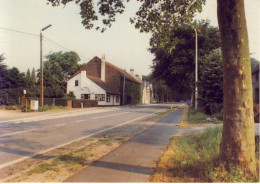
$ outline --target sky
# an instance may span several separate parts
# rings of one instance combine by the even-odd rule
[[[80,55],[81,59],[81,63],[86,63],[95,56],[102,57],[102,54],[105,54],[106,60],[111,63],[119,67],[128,71],[133,68],[136,74],[143,75],[148,75],[151,71],[150,66],[154,57],[148,50],[149,46],[150,34],[145,33],[141,33],[130,23],[129,18],[134,16],[138,8],[138,4],[133,0],[128,3],[124,14],[116,16],[117,20],[104,34],[94,30],[86,30],[81,23],[81,18],[79,14],[79,7],[73,3],[69,3],[66,7],[62,6],[54,7],[47,5],[47,0],[0,0],[0,54],[4,54],[5,58],[4,62],[9,68],[16,67],[22,72],[26,72],[28,68],[32,71],[32,68],[38,69],[40,66],[40,42],[39,35],[41,29],[50,24],[53,25],[43,32],[44,39],[43,44],[43,55],[45,56],[53,52],[64,51],[74,51]],[[251,56],[260,61],[260,0],[245,0],[245,7],[249,39],[249,47]],[[216,0],[207,0],[206,4],[203,8],[202,13],[196,15],[195,19],[199,20],[208,18],[213,26],[218,26],[217,19],[217,4]],[[3,29],[4,28],[15,30],[32,34],[33,35],[23,34]]]

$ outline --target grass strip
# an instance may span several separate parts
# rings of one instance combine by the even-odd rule
[[[219,159],[220,145],[222,134],[222,127],[218,127],[213,129],[207,129],[204,133],[200,135],[192,136],[174,137],[169,145],[167,151],[163,155],[157,165],[155,172],[150,179],[153,182],[233,182],[257,182],[260,178],[253,176],[249,175],[245,172],[243,167],[234,165],[232,169],[228,172],[220,163]],[[256,144],[257,156],[257,160],[259,163],[259,144]]]

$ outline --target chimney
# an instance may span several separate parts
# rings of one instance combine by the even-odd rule
[[[85,70],[82,70],[80,74],[80,86],[82,89],[83,84],[83,81],[85,81],[86,75],[87,75]]]
[[[130,73],[132,76],[136,76],[134,74],[134,69],[130,69]]]
[[[105,55],[102,55],[101,64],[101,80],[105,82]]]

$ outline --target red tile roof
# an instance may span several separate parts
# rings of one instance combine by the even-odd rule
[[[101,61],[102,61],[99,57],[95,57],[92,59],[86,64],[79,69],[71,78],[72,78],[77,75],[82,71],[86,71],[87,75],[87,77],[97,84],[98,85],[103,89],[109,93],[118,94],[120,94],[120,78],[124,76],[126,77],[126,79],[141,85],[142,81],[133,76],[124,70],[106,61],[105,64],[106,69],[105,70],[105,82],[100,79],[101,75],[100,76],[101,70]]]
[[[115,89],[114,87],[107,83],[101,80],[100,78],[87,75],[88,78],[99,86],[107,92],[107,93],[116,94],[120,95],[120,91]]]

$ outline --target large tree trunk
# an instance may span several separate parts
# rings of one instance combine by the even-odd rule
[[[255,152],[254,131],[253,106],[252,93],[252,88],[251,69],[248,44],[248,38],[244,7],[244,0],[218,0],[218,19],[221,36],[222,44],[223,69],[224,75],[224,118],[223,133],[220,157],[222,162],[229,168],[230,164],[242,165],[248,168],[252,173],[256,172]]]

